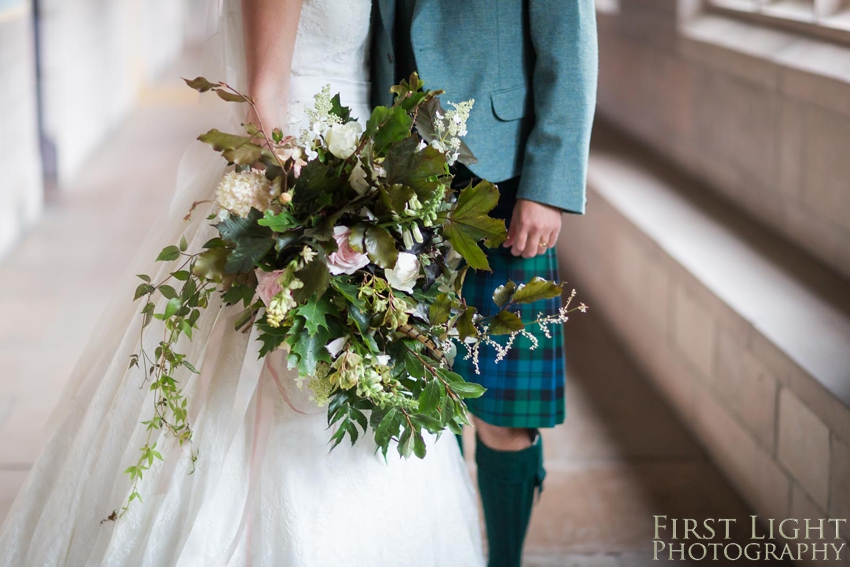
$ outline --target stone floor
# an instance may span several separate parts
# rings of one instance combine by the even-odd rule
[[[63,383],[113,289],[113,284],[157,213],[169,197],[182,149],[204,128],[205,115],[173,81],[149,89],[138,108],[91,159],[89,166],[61,196],[49,205],[43,218],[12,254],[0,260],[0,437],[0,522],[6,514],[16,492],[45,441],[42,427],[60,394]],[[527,567],[639,567],[652,561],[653,513],[675,518],[738,518],[739,525],[746,522],[748,510],[624,354],[591,311],[568,323],[568,418],[566,424],[545,434],[548,475],[544,495],[534,515],[527,547]]]

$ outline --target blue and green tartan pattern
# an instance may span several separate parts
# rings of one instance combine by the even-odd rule
[[[504,359],[496,363],[496,352],[492,347],[482,346],[479,353],[480,374],[476,374],[472,359],[464,360],[466,349],[460,346],[453,369],[463,376],[465,380],[478,383],[487,389],[481,398],[466,400],[472,414],[493,425],[516,428],[552,427],[563,422],[565,417],[565,376],[562,329],[560,325],[549,325],[551,338],[547,338],[537,325],[529,325],[526,329],[538,339],[538,347],[531,351],[532,342],[526,337],[519,335]],[[552,280],[558,280],[558,264],[554,249],[530,259],[512,256],[509,249],[499,248],[486,251],[492,272],[469,270],[463,288],[463,296],[469,305],[473,305],[485,316],[493,315],[499,310],[492,299],[492,292],[509,279],[519,284],[537,276]],[[548,315],[556,313],[561,306],[561,297],[518,306],[523,321],[534,321],[540,312]],[[504,345],[507,340],[507,336],[497,336],[493,339]]]

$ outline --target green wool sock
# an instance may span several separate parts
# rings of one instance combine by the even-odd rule
[[[533,445],[520,451],[497,451],[486,446],[476,436],[476,460],[479,491],[483,504],[489,547],[489,558],[488,567],[520,567],[523,544],[527,530],[535,497],[535,489],[541,490],[544,476],[542,439],[538,434]]]

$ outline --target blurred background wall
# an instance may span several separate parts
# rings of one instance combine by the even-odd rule
[[[563,278],[574,284],[592,311],[567,325],[568,421],[547,435],[548,485],[529,538],[541,564],[633,567],[644,563],[653,512],[682,517],[744,517],[751,511],[768,518],[850,518],[850,158],[850,0],[596,0],[600,39],[600,86],[588,181],[588,215],[566,217],[559,247]],[[0,0],[0,331],[0,520],[44,442],[42,427],[120,272],[172,190],[180,153],[210,123],[178,76],[198,72],[197,42],[204,36],[206,0]]]
[[[38,216],[44,202],[64,187],[107,136],[112,133],[148,83],[180,54],[185,44],[202,38],[205,31],[206,1],[200,0],[0,0],[0,81],[5,86],[0,96],[3,112],[0,116],[0,167],[10,175],[0,186],[0,255],[9,248]]]
[[[764,518],[847,518],[850,513],[850,158],[850,4],[840,0],[608,0],[598,3],[601,68],[597,119],[590,165],[588,216],[565,223],[560,249],[564,277],[580,282],[626,349],[752,508]]]

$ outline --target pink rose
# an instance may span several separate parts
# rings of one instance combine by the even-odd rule
[[[256,291],[263,303],[268,307],[273,297],[281,291],[281,287],[277,282],[283,271],[279,270],[268,272],[257,270],[256,272],[258,283]]]
[[[357,270],[364,267],[369,264],[369,260],[366,254],[356,252],[350,247],[349,240],[351,229],[345,226],[336,226],[334,229],[334,237],[338,246],[338,250],[327,256],[327,263],[330,273],[335,275],[344,274],[352,274]]]

